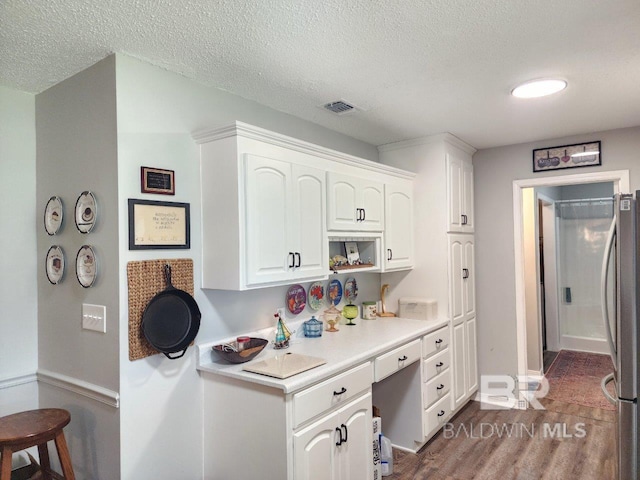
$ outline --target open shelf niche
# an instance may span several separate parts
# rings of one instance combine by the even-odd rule
[[[357,265],[346,265],[330,267],[330,270],[335,273],[374,271],[380,271],[381,267],[381,235],[378,233],[354,233],[356,234],[347,233],[329,232],[329,256],[332,258],[337,255],[348,257],[345,243],[354,241],[357,247],[360,260],[364,263]]]

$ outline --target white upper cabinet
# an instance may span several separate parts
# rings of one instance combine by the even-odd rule
[[[278,160],[246,154],[245,163],[246,233],[247,285],[265,284],[293,280],[301,280],[325,275],[327,270],[328,244],[324,220],[325,189],[324,172],[310,167],[301,166]]]
[[[328,172],[328,219],[327,226],[328,230],[357,231],[384,231],[384,188],[383,183],[333,172]]]
[[[451,232],[468,233],[473,233],[474,229],[473,186],[473,167],[471,163],[453,154],[446,154],[447,177],[448,217],[448,222],[447,231]]]
[[[411,184],[414,174],[361,159],[241,123],[194,134],[194,138],[200,145],[200,163],[202,206],[202,289],[243,290],[325,279],[329,276],[329,257],[344,251],[330,252],[327,218],[341,237],[367,237],[367,247],[361,254],[376,264],[376,269],[380,269],[380,246],[384,233],[385,183]],[[401,238],[392,242],[400,258],[406,255],[406,241]],[[401,201],[393,198],[392,205]]]
[[[401,270],[412,268],[414,259],[413,197],[413,182],[407,182],[403,184],[385,184],[385,219],[384,240],[385,244],[384,259],[384,271]]]

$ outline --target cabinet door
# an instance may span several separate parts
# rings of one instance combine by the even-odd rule
[[[294,274],[295,279],[303,279],[328,275],[328,240],[326,232],[326,225],[325,202],[326,197],[325,172],[313,168],[292,164],[292,171],[293,202],[294,216],[292,229],[295,239],[293,248],[295,256],[295,263]]]
[[[463,260],[464,254],[464,236],[460,235],[449,235],[449,260],[450,314],[453,325],[464,320],[464,308],[463,304],[464,300]]]
[[[361,180],[360,197],[358,208],[362,209],[360,220],[357,223],[357,229],[364,231],[382,231],[384,224],[384,188],[383,184],[366,180]]]
[[[384,265],[385,271],[411,268],[413,264],[413,206],[412,183],[406,186],[385,185],[385,228],[384,232],[385,246],[385,260]]]
[[[474,196],[473,173],[473,165],[467,162],[463,162],[462,175],[462,205],[463,205],[461,214],[466,215],[463,219],[464,227],[464,231],[470,233],[474,231]]]
[[[462,231],[463,208],[462,193],[462,161],[448,153],[446,156],[447,174],[448,210],[448,222],[447,231],[457,232]]]
[[[339,462],[339,448],[338,444],[340,437],[340,429],[339,412],[336,411],[296,433],[293,437],[294,463],[294,479],[299,480],[336,480],[340,479]]]
[[[347,432],[347,441],[338,447],[339,453],[339,468],[341,480],[350,480],[371,479],[373,474],[372,419],[371,393],[368,393],[350,404],[340,409],[341,415],[341,428]]]
[[[355,230],[361,213],[358,209],[359,179],[330,172],[328,175],[328,215],[327,228],[330,230]]]
[[[466,322],[465,329],[466,327],[467,353],[467,363],[466,367],[467,371],[467,393],[470,395],[478,389],[477,353],[476,322],[476,318],[472,318]]]
[[[289,266],[294,260],[293,255],[289,255],[292,217],[292,207],[290,182],[291,168],[289,163],[273,159],[246,154],[245,161],[246,238],[246,276],[248,285],[287,280],[291,275]],[[218,227],[224,229],[225,224]],[[221,204],[219,208],[225,208]]]
[[[466,357],[465,353],[466,347],[466,341],[465,322],[453,326],[452,345],[452,354],[453,358],[452,362],[453,372],[453,395],[454,409],[460,406],[466,400],[468,391],[466,385]]]
[[[469,319],[475,316],[475,282],[474,253],[474,240],[473,236],[465,236],[462,241],[463,255],[463,262],[462,266],[463,270],[463,312],[465,319]]]

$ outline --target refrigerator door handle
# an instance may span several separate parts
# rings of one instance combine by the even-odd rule
[[[602,379],[601,384],[601,388],[604,395],[609,402],[614,405],[617,405],[618,401],[616,398],[612,397],[608,390],[606,389],[606,385],[612,381],[614,380],[614,373],[610,373]]]
[[[617,365],[617,352],[610,326],[607,298],[609,261],[611,253],[616,236],[616,216],[614,215],[607,237],[601,273],[601,305],[602,315],[607,336],[607,340],[613,365]]]

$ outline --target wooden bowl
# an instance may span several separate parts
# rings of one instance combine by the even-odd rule
[[[220,358],[230,363],[238,364],[248,362],[257,356],[264,348],[267,344],[268,340],[260,338],[251,337],[247,347],[243,350],[239,352],[230,350],[227,345],[222,344],[213,346],[212,349]]]

